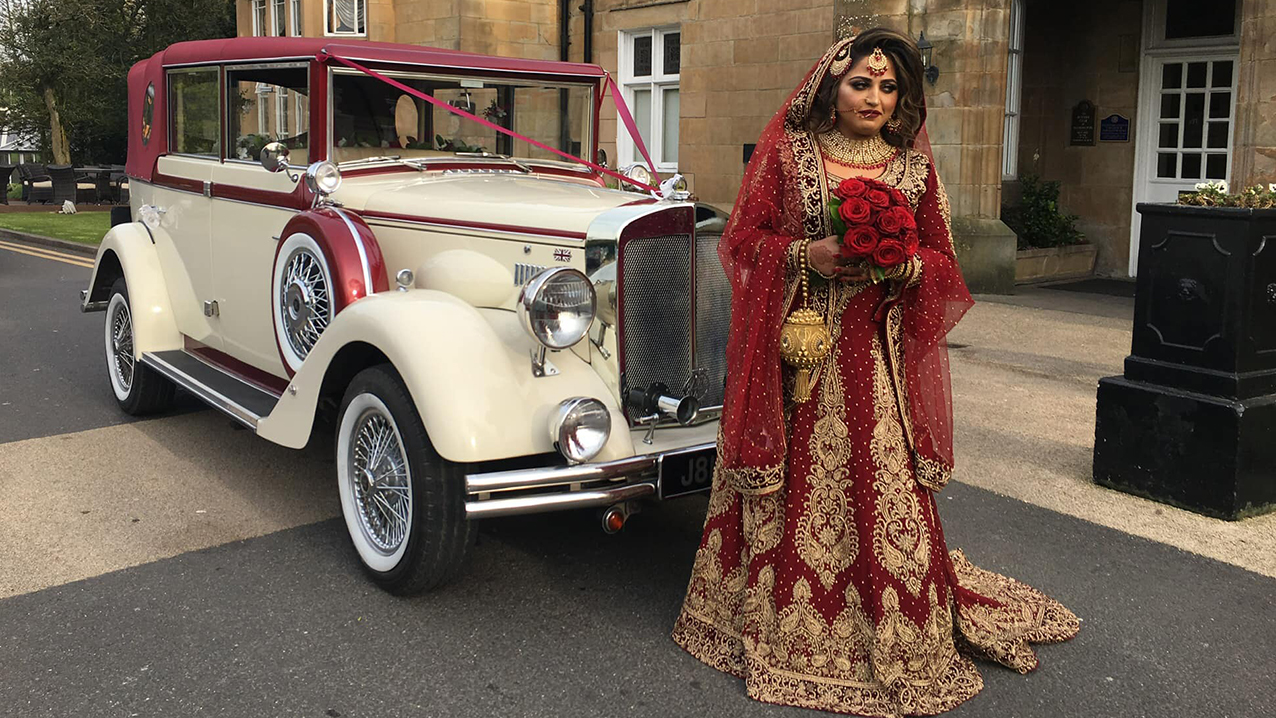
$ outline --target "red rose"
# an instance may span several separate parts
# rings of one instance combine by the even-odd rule
[[[873,263],[882,268],[890,268],[900,264],[907,259],[904,245],[896,239],[885,239],[879,242],[872,255]]]
[[[884,209],[890,206],[890,193],[884,189],[876,188],[869,188],[864,196],[865,200],[878,209]]]
[[[864,223],[868,221],[872,212],[872,208],[864,199],[853,197],[846,200],[839,206],[838,211],[840,217],[849,227]]]
[[[915,228],[905,228],[901,233],[900,240],[904,247],[906,253],[909,257],[916,255],[919,249],[919,237]]]
[[[896,206],[908,206],[907,200],[901,191],[890,187],[889,192],[892,204]]]
[[[855,258],[863,258],[871,256],[881,240],[879,233],[870,226],[863,225],[852,228],[843,239],[841,253],[845,256]]]
[[[867,189],[867,187],[864,182],[857,178],[850,178],[843,181],[833,190],[832,194],[840,199],[846,200],[855,197],[859,197],[863,195]]]
[[[911,218],[911,213],[902,207],[892,207],[878,214],[876,223],[878,228],[883,234],[893,236],[898,235],[905,228],[906,224]]]

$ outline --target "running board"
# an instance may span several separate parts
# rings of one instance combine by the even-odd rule
[[[143,353],[141,361],[188,392],[247,427],[256,431],[259,420],[271,413],[279,398],[239,379],[224,371],[208,364],[181,349],[152,353]]]

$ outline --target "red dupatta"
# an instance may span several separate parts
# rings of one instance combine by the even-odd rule
[[[805,122],[820,83],[835,62],[845,67],[854,37],[838,41],[824,54],[770,122],[759,139],[719,246],[720,259],[732,284],[732,317],[727,352],[727,384],[720,430],[718,472],[740,493],[765,494],[782,487],[788,452],[779,332],[790,308],[791,290],[799,262],[789,262],[790,249],[798,238],[821,239],[831,233],[823,181],[823,157]],[[918,210],[922,271],[908,287],[893,287],[883,313],[889,338],[895,333],[897,390],[900,395],[919,479],[930,488],[940,489],[952,470],[952,408],[945,335],[973,302],[959,273],[947,227],[947,201],[932,167]],[[912,146],[930,156],[924,126]],[[922,221],[923,217],[936,220],[942,209],[942,225]]]

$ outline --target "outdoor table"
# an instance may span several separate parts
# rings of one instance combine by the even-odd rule
[[[99,203],[106,201],[113,202],[116,195],[110,178],[113,168],[109,166],[83,166],[74,168],[75,173],[93,177],[97,199]]]

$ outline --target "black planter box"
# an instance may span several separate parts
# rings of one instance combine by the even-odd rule
[[[1213,516],[1235,519],[1276,509],[1276,210],[1245,210],[1139,204],[1142,221],[1132,345],[1123,376],[1100,379],[1097,399],[1094,479],[1098,483]]]

